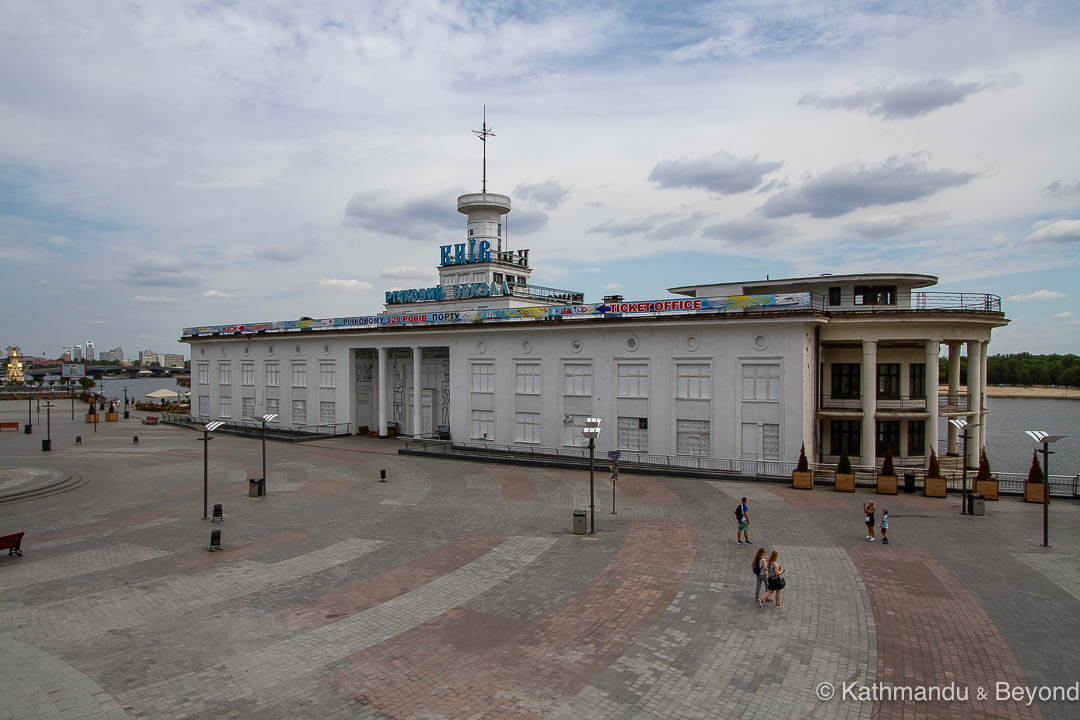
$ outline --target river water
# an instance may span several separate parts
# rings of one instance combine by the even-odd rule
[[[1066,437],[1051,446],[1050,469],[1053,475],[1074,475],[1080,472],[1080,399],[989,398],[990,415],[988,433],[989,458],[992,471],[1026,473],[1030,466],[1033,443],[1024,430],[1043,430]],[[146,394],[161,388],[184,392],[188,389],[179,387],[173,378],[106,378],[97,382],[94,390],[111,398],[124,399],[124,388],[128,387],[128,397],[133,400],[147,401]],[[939,448],[943,451],[946,446],[946,422],[942,420],[939,429]]]

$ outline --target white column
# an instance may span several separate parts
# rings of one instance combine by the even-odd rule
[[[939,393],[938,376],[940,347],[938,341],[928,340],[925,345],[926,383],[926,404],[928,415],[926,423],[925,434],[926,446],[924,452],[928,460],[931,448],[936,450],[938,437],[939,409]]]
[[[986,448],[988,434],[989,404],[986,393],[986,389],[988,384],[987,359],[988,349],[988,341],[980,342],[980,352],[982,360],[982,370],[980,375],[981,383],[981,391],[980,395],[981,401],[980,442],[980,448]]]
[[[980,424],[981,413],[981,399],[983,391],[982,370],[983,365],[981,343],[977,341],[967,341],[967,364],[968,418],[969,424]],[[981,448],[981,423],[979,427],[969,428],[968,454],[967,461],[969,467],[977,467],[979,460],[979,452]]]
[[[388,351],[384,346],[377,349],[378,356],[377,361],[377,374],[376,381],[378,385],[378,432],[380,438],[385,438],[388,434],[387,411],[387,396],[386,387],[388,376]]]
[[[863,415],[861,433],[861,465],[873,467],[876,463],[875,449],[876,445],[876,394],[877,382],[876,357],[877,341],[864,340],[862,344],[861,387],[860,386]]]
[[[422,433],[421,410],[421,387],[422,357],[422,349],[418,346],[412,346],[412,355],[413,409],[411,435],[418,436]]]
[[[951,341],[947,344],[949,349],[948,364],[948,402],[951,406],[959,399],[959,383],[961,364],[961,342]],[[951,456],[959,456],[959,430],[950,423],[948,430],[947,454]]]

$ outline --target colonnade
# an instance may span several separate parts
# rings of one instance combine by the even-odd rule
[[[386,437],[389,431],[387,412],[388,407],[387,390],[388,366],[389,352],[391,348],[380,346],[377,350],[378,418],[378,432],[380,437]],[[416,435],[420,434],[422,426],[421,412],[422,408],[422,385],[421,381],[422,365],[422,346],[413,345],[409,347],[412,354],[412,401],[411,434]]]

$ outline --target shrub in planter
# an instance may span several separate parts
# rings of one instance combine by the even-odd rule
[[[1026,502],[1043,503],[1045,498],[1046,485],[1044,481],[1043,473],[1037,457],[1037,452],[1033,451],[1032,463],[1024,487],[1024,498]]]
[[[855,492],[855,478],[847,451],[843,450],[837,466],[835,480],[835,491],[851,492]]]
[[[808,461],[805,452],[805,443],[800,446],[800,454],[796,469],[793,473],[793,487],[797,489],[802,489],[813,490],[813,471],[809,470]]]
[[[930,497],[946,497],[947,493],[946,480],[941,475],[939,462],[934,449],[932,447],[924,484],[924,495]]]
[[[998,500],[998,481],[992,477],[989,462],[984,448],[980,453],[980,458],[978,471],[975,480],[975,493],[981,495],[987,500]]]
[[[887,446],[884,461],[880,472],[877,477],[877,493],[894,495],[898,494],[897,478],[893,464],[892,449],[891,444]]]

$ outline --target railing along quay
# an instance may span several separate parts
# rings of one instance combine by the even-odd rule
[[[295,441],[305,441],[350,435],[351,423],[322,423],[313,425],[279,426],[272,423],[266,425],[265,431],[268,439]],[[241,435],[259,437],[263,436],[263,425],[260,420],[248,419],[229,420],[215,431]],[[165,412],[160,414],[163,423],[188,427],[201,430],[207,423],[220,419],[207,416],[191,416],[186,414]]]

